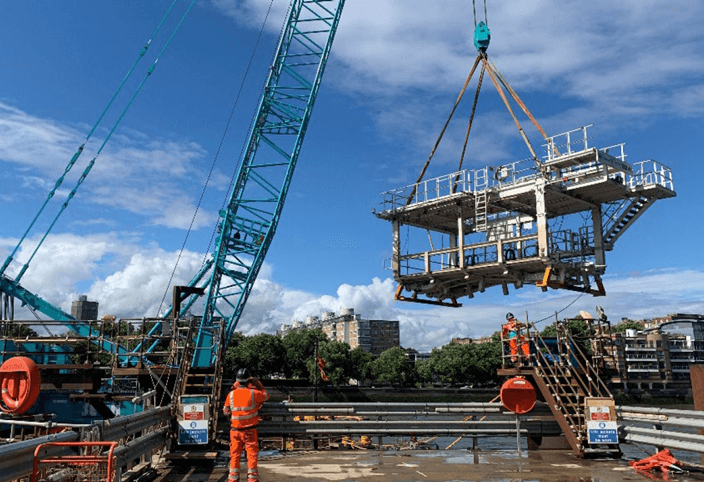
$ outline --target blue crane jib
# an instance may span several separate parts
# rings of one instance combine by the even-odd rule
[[[209,275],[199,274],[200,281],[192,281],[191,285],[204,288],[206,298],[192,364],[195,368],[213,366],[221,344],[231,338],[273,238],[296,164],[345,0],[294,0],[266,84],[226,208],[221,211],[218,227],[219,232]],[[183,307],[182,312],[188,309],[199,296],[194,294]]]
[[[292,0],[289,12],[265,86],[236,177],[225,208],[220,213],[216,246],[212,257],[194,277],[188,285],[199,290],[184,300],[179,315],[185,313],[204,296],[203,315],[198,328],[191,367],[215,367],[224,344],[231,338],[273,238],[286,197],[343,8],[345,0]],[[81,335],[88,336],[85,327],[75,324],[72,316],[18,285],[20,276],[13,280],[3,274],[12,259],[12,254],[0,270],[0,291],[18,299],[23,303],[53,319],[65,322],[66,326]],[[122,349],[106,340],[104,348],[121,353]],[[73,165],[81,149],[66,169]],[[153,329],[161,328],[159,323]]]

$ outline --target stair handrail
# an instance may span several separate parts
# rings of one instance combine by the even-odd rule
[[[577,439],[583,439],[582,429],[583,425],[579,419],[584,414],[580,413],[573,414],[567,410],[560,395],[570,395],[559,385],[554,382],[560,375],[564,378],[572,374],[567,372],[560,358],[557,363],[553,362],[551,363],[540,349],[539,345],[536,343],[536,362],[535,368],[543,378],[552,391],[557,397],[558,408],[573,427],[578,427],[580,430],[572,430]],[[538,340],[544,346],[542,346],[548,353],[552,353],[550,349],[545,342],[536,329],[536,335],[534,339]],[[574,389],[574,387],[570,386],[573,395],[579,399],[579,394]],[[551,373],[547,374],[544,368],[548,368]],[[538,358],[542,359],[543,364],[541,364]],[[556,369],[562,373],[556,373]],[[575,414],[577,419],[575,422]]]
[[[218,413],[219,409],[222,380],[222,369],[223,361],[225,357],[224,354],[218,354],[214,368],[213,375],[210,405],[211,414],[210,427],[214,435],[216,432],[217,416],[213,415]],[[220,328],[217,338],[219,342],[218,350],[222,350],[226,349],[227,345],[225,338],[226,326],[224,322],[220,322]]]
[[[173,390],[174,398],[176,398],[183,394],[188,371],[189,371],[193,355],[195,342],[194,337],[195,332],[194,330],[195,318],[193,318],[185,328],[183,328],[186,333],[184,339],[185,341],[175,385]]]
[[[606,235],[617,222],[617,217],[620,217],[620,213],[622,213],[624,208],[629,202],[632,198],[621,199],[618,206],[611,213],[606,220],[602,221],[603,231]]]
[[[579,385],[585,394],[585,396],[594,396],[592,394],[594,390],[599,394],[598,386],[594,386],[592,379],[583,366],[590,366],[581,350],[570,333],[568,327],[562,323],[559,329],[558,327],[558,335],[562,332],[564,339],[561,343],[565,343],[569,356],[567,360],[569,366],[574,368],[571,372],[572,376]],[[584,364],[579,360],[578,355],[580,355],[585,362]],[[581,374],[586,374],[587,381],[585,381]],[[573,360],[577,363],[576,368],[573,363]]]
[[[588,360],[586,356],[570,333],[566,332],[567,337],[574,349],[575,354],[579,355],[584,362],[584,364],[581,363],[578,357],[575,357],[580,369],[586,374],[589,381],[590,389],[593,384],[597,396],[606,396],[611,397],[611,394],[606,385],[601,378],[592,365]],[[592,390],[588,390],[591,397]],[[574,378],[580,379],[581,377],[578,376]]]
[[[567,364],[571,367],[570,376],[584,393],[584,397],[592,397],[594,389],[599,394],[598,386],[594,386],[592,379],[584,368],[578,357],[580,354],[584,360],[584,355],[569,332],[566,326],[561,327],[563,328],[558,328],[558,336],[562,331],[563,339],[562,341],[567,349]],[[585,382],[583,374],[588,378]],[[577,366],[574,365],[573,361],[577,363]],[[590,363],[585,363],[588,367]]]

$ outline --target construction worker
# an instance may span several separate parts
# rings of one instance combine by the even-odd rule
[[[518,347],[520,343],[522,354],[526,360],[529,360],[529,347],[525,340],[525,336],[521,332],[520,323],[515,318],[513,314],[509,312],[506,316],[507,321],[502,328],[502,335],[504,340],[508,337],[510,349],[511,361],[516,363],[518,356]]]
[[[237,372],[236,380],[233,386],[233,390],[228,394],[223,408],[223,413],[231,418],[230,447],[230,460],[228,482],[239,481],[240,458],[244,447],[246,449],[248,468],[247,482],[258,482],[258,476],[257,461],[259,448],[258,441],[258,435],[256,427],[260,420],[258,411],[264,402],[269,399],[269,395],[259,380],[253,377],[245,367]]]

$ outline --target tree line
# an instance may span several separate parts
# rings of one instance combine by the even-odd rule
[[[434,383],[457,386],[498,382],[497,369],[501,364],[501,352],[500,339],[497,331],[489,343],[461,345],[451,344],[432,350],[431,358],[413,363],[408,358],[409,350],[399,347],[390,348],[376,357],[360,348],[351,349],[347,343],[329,339],[320,328],[291,331],[282,337],[268,334],[247,336],[235,332],[225,353],[224,368],[226,378],[233,378],[239,368],[247,367],[261,378],[278,377],[289,379],[305,379],[313,383],[318,369],[315,360],[315,347],[317,342],[319,356],[325,363],[324,371],[330,383],[336,386],[347,385],[351,379],[362,382],[381,383],[404,386],[421,386]]]

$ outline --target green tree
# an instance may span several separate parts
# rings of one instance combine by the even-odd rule
[[[455,385],[468,383],[471,379],[470,371],[470,367],[472,356],[471,350],[472,345],[461,345],[452,343],[442,347],[440,350],[434,350],[430,360],[432,368],[432,372],[438,377],[443,384]]]
[[[369,379],[373,376],[372,371],[372,365],[374,361],[374,357],[371,353],[366,351],[360,346],[349,352],[350,360],[350,368],[349,377],[359,381],[360,382]]]
[[[611,328],[612,333],[622,333],[630,329],[641,331],[643,330],[643,324],[632,320],[627,320],[617,324]]]
[[[231,338],[228,344],[223,362],[224,376],[226,378],[234,378],[239,367],[244,366],[249,362],[240,357],[241,353],[237,348],[246,337],[241,332],[235,332]]]
[[[399,347],[393,347],[382,352],[378,358],[372,363],[372,371],[375,379],[388,382],[392,384],[405,385],[411,384],[415,382],[415,370],[413,365],[409,360],[405,351]]]
[[[433,362],[432,357],[431,359],[416,361],[415,366],[416,373],[418,381],[425,383],[431,383],[433,380],[434,369],[433,368]],[[439,350],[434,348],[433,353]]]
[[[240,368],[247,368],[257,376],[261,378],[280,373],[284,365],[285,361],[283,346],[281,339],[277,336],[263,333],[249,337],[245,337],[235,346],[229,349],[226,355],[226,364],[234,374]]]
[[[331,381],[335,386],[346,385],[351,377],[351,360],[349,344],[333,340],[326,340],[319,343],[319,356],[323,359],[326,364],[324,371]],[[314,361],[311,358],[311,363]],[[310,368],[315,369],[315,367]]]
[[[327,340],[327,337],[320,328],[314,329],[302,329],[289,332],[282,338],[282,346],[284,354],[283,374],[288,378],[304,378],[309,379],[313,372],[314,365],[310,362],[313,360],[315,348],[315,341],[318,340],[319,346],[323,341]]]
[[[501,343],[499,339],[495,339],[491,341],[493,342],[467,345],[471,347],[470,352],[470,360],[468,369],[469,373],[469,379],[470,383],[486,384],[490,382],[498,382],[499,378],[497,371],[502,365],[502,355]]]
[[[430,382],[437,378],[443,383],[453,385],[461,385],[474,383],[485,384],[492,381],[498,381],[497,369],[501,367],[501,342],[497,332],[488,343],[462,345],[456,344],[448,344],[439,349],[433,349],[430,359],[416,364],[416,369],[419,379],[425,382]]]

